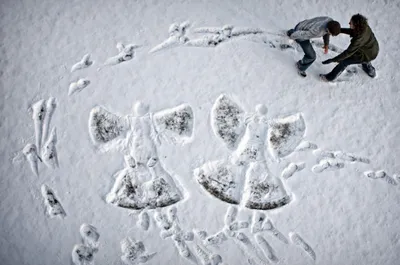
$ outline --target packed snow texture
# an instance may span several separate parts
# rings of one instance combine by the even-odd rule
[[[0,263],[5,265],[24,264],[273,264],[368,264],[395,265],[400,258],[400,163],[400,121],[398,117],[400,97],[398,62],[400,54],[399,44],[400,4],[396,1],[359,0],[330,2],[315,0],[262,1],[210,0],[159,1],[93,0],[81,1],[20,0],[0,2],[0,94],[1,173],[0,198]],[[334,84],[321,82],[318,75],[330,72],[336,64],[322,65],[322,61],[336,56],[350,45],[351,38],[344,34],[330,37],[328,54],[324,54],[322,37],[311,40],[317,59],[307,71],[307,78],[299,77],[294,64],[304,56],[300,45],[286,36],[285,31],[295,27],[299,21],[317,16],[330,16],[347,28],[351,16],[357,13],[365,15],[380,45],[380,53],[372,63],[378,74],[373,80],[357,65],[349,66]]]

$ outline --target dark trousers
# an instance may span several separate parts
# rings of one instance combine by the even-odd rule
[[[299,61],[298,62],[298,66],[299,70],[304,71],[309,67],[310,67],[312,63],[316,60],[316,54],[309,40],[305,40],[301,41],[297,40],[295,41],[300,45],[303,50],[303,51],[305,54],[301,60]],[[297,26],[297,24],[295,28],[295,29],[292,29],[287,32],[287,36],[288,34],[289,36],[294,32]]]
[[[364,62],[356,59],[348,58],[338,63],[331,72],[325,75],[327,80],[331,81],[335,79],[345,70],[347,66],[354,64],[362,64],[362,66],[363,70],[367,72],[367,74],[371,76],[372,78],[372,75],[375,75],[375,70],[371,64],[370,62]],[[373,71],[373,73],[369,72]]]

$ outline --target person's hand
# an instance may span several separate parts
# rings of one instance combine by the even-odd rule
[[[322,64],[329,64],[335,62],[331,59],[327,59],[329,60],[322,61]]]
[[[324,51],[324,54],[327,54],[328,52],[328,45],[324,45],[323,47]]]
[[[294,31],[294,29],[289,29],[291,30],[286,31],[286,35],[290,38],[290,37]]]

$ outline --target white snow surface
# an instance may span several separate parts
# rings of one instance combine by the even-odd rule
[[[279,264],[368,264],[399,265],[400,255],[400,128],[400,72],[398,68],[400,57],[400,1],[351,0],[325,1],[321,0],[255,1],[227,0],[112,0],[1,0],[0,5],[0,139],[0,264],[5,265],[34,265],[73,264],[72,253],[75,245],[86,244],[79,233],[82,224],[90,224],[98,234],[98,250],[87,246],[90,257],[82,257],[82,264],[222,264],[226,265],[261,264],[271,259]],[[213,132],[214,117],[211,113],[215,102],[222,94],[227,96],[266,128],[271,120],[279,120],[294,114],[301,114],[305,124],[303,142],[287,156],[278,158],[270,156],[267,139],[260,139],[255,150],[260,151],[260,143],[265,143],[263,161],[245,163],[262,163],[268,167],[268,179],[290,194],[290,200],[264,211],[256,198],[252,208],[245,204],[234,205],[220,199],[196,179],[194,171],[209,162],[220,160],[229,162],[233,152]],[[331,49],[327,55],[316,43],[317,60],[302,79],[296,72],[294,63],[304,55],[301,50],[272,48],[267,43],[288,43],[281,31],[293,28],[299,21],[316,16],[330,16],[346,27],[352,14],[365,14],[380,44],[380,55],[372,62],[379,76],[372,80],[357,66],[350,66],[358,72],[333,86],[319,80],[318,74],[330,71],[335,64],[322,65],[321,61],[337,55]],[[100,106],[119,117],[134,115],[132,107],[138,100],[149,105],[148,113],[136,119],[105,147],[93,142],[89,130],[89,116],[93,108]],[[58,167],[49,167],[41,160],[40,143],[45,144],[32,119],[33,104],[53,97],[57,105],[46,122],[47,130],[56,128]],[[141,202],[150,208],[136,210],[107,203],[106,196],[114,186],[116,173],[126,168],[136,173],[128,174],[120,184],[127,197],[138,184],[147,195],[136,194],[132,200],[151,197],[151,201]],[[205,34],[193,32],[195,28],[222,28],[226,25],[244,29],[262,29],[264,34],[216,35],[209,47]],[[50,187],[67,215],[63,218],[50,218],[41,193],[41,185]],[[170,37],[170,25],[190,22],[184,33],[185,42],[148,52]],[[116,64],[104,66],[103,62],[116,55],[116,43],[133,44],[141,47]],[[121,241],[132,238],[141,252],[151,255],[137,257],[121,252]],[[157,192],[164,182],[180,192],[180,197],[158,201]],[[83,77],[90,80],[90,85],[72,96],[68,96],[69,85]],[[346,34],[331,38],[331,44],[345,50],[350,40]],[[242,193],[247,172],[235,172],[238,182],[229,184]],[[305,165],[304,170],[290,170],[295,177],[282,178],[282,173],[291,163]],[[92,64],[72,72],[71,68],[89,53]],[[264,181],[260,178],[251,183],[255,196],[275,187],[258,190]],[[263,103],[269,111],[259,119],[254,108]],[[262,214],[267,216],[252,233],[250,224]],[[228,210],[237,213],[228,227],[223,221]],[[129,136],[133,139],[128,150],[117,148]],[[25,155],[23,150],[29,143],[38,156]],[[174,116],[182,103],[189,110],[181,116]],[[185,45],[195,39],[203,39],[203,46]],[[289,241],[291,235],[302,235],[300,244]],[[210,240],[217,235],[224,239],[208,245],[205,236]],[[249,140],[246,151],[254,150]],[[200,236],[193,236],[192,231],[202,231]],[[224,187],[224,183],[213,183],[214,187]],[[321,164],[324,170],[311,170]],[[154,126],[154,115],[161,124]],[[136,155],[146,160],[134,161]],[[38,175],[31,170],[38,166]],[[124,255],[132,261],[121,260]],[[127,154],[130,162],[123,162]]]

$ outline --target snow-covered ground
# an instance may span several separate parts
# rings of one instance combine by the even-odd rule
[[[1,0],[0,5],[0,93],[1,173],[0,188],[0,263],[5,265],[24,264],[263,264],[368,264],[397,265],[400,257],[400,101],[399,80],[400,2],[367,0],[340,1],[304,0],[278,1],[171,0],[149,1],[112,0]],[[330,16],[346,27],[351,16],[359,12],[366,16],[380,44],[380,54],[373,63],[379,76],[372,80],[356,65],[334,85],[318,80],[318,73],[327,73],[334,65],[322,65],[321,61],[334,56],[350,43],[347,35],[331,38],[331,50],[325,55],[318,40],[314,43],[318,58],[309,70],[307,79],[299,77],[293,66],[303,53],[280,34],[304,19],[322,15]]]

